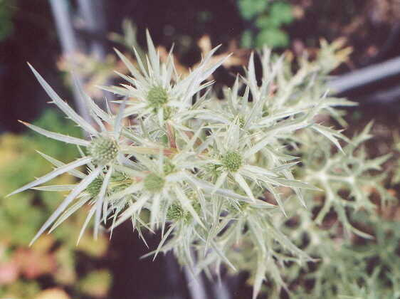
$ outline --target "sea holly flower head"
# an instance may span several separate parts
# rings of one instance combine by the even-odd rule
[[[111,231],[129,219],[141,238],[145,241],[145,231],[161,231],[160,245],[151,254],[173,251],[182,264],[209,272],[211,268],[225,265],[231,270],[248,270],[254,285],[254,297],[260,292],[262,283],[267,277],[279,287],[285,287],[282,274],[287,262],[301,263],[313,260],[304,250],[293,229],[285,225],[285,220],[299,214],[303,222],[300,227],[311,232],[321,230],[317,225],[333,208],[338,213],[340,222],[351,232],[367,238],[366,234],[355,228],[346,217],[349,209],[374,211],[362,185],[373,185],[373,180],[363,173],[377,169],[385,161],[384,157],[365,163],[366,155],[351,148],[369,137],[366,130],[351,143],[340,131],[317,122],[315,117],[320,114],[329,115],[343,125],[345,121],[336,107],[354,105],[349,101],[332,97],[326,91],[324,79],[329,67],[336,63],[321,65],[321,56],[314,62],[301,61],[298,68],[293,68],[283,56],[275,58],[268,49],[261,53],[261,77],[256,76],[254,54],[251,55],[243,77],[238,77],[231,88],[225,88],[222,101],[212,90],[211,74],[228,58],[214,59],[215,48],[206,55],[198,65],[185,76],[177,73],[172,53],[163,62],[147,32],[148,55],[142,58],[135,49],[136,65],[116,49],[117,54],[129,70],[130,75],[119,74],[126,82],[122,86],[102,87],[118,96],[113,102],[117,114],[103,110],[81,90],[80,95],[89,110],[91,120],[84,119],[59,97],[32,66],[32,71],[55,105],[59,108],[86,133],[86,139],[60,134],[23,122],[29,128],[49,138],[78,146],[81,156],[69,163],[64,163],[46,155],[40,154],[56,167],[53,171],[18,189],[9,195],[30,189],[70,192],[64,200],[40,229],[32,242],[47,230],[52,231],[71,215],[85,206],[89,206],[89,212],[81,230],[80,238],[90,222],[94,222],[94,235],[98,235],[101,225]],[[67,172],[76,178],[76,184],[61,186],[43,184]],[[339,200],[337,183],[356,184],[350,194],[356,201]],[[332,60],[337,49],[324,45],[324,53]],[[308,208],[319,209],[318,218],[314,220]],[[340,172],[331,168],[335,164],[341,168]],[[315,198],[325,201],[322,205]]]
[[[94,138],[90,143],[88,147],[88,151],[92,158],[93,158],[93,162],[103,165],[111,162],[116,159],[119,152],[118,147],[118,143],[110,137],[100,136]]]
[[[224,168],[228,171],[233,173],[238,171],[241,166],[242,166],[243,160],[241,154],[237,152],[233,151],[230,151],[228,152],[222,156],[221,161]]]
[[[156,111],[161,107],[168,102],[168,94],[166,90],[162,87],[157,86],[153,86],[149,91],[147,95],[147,99],[149,103],[148,106]]]
[[[94,198],[100,194],[101,188],[103,184],[104,179],[100,177],[97,177],[90,183],[86,189],[86,192],[91,196],[89,197]]]
[[[160,126],[168,119],[181,118],[181,114],[192,108],[192,99],[201,91],[209,87],[213,82],[205,82],[210,76],[227,58],[226,56],[215,63],[211,62],[212,55],[216,52],[219,47],[213,49],[196,68],[192,70],[188,76],[184,77],[179,74],[177,74],[172,53],[169,54],[166,62],[162,62],[160,56],[155,47],[149,33],[147,33],[148,56],[146,56],[146,63],[144,63],[142,58],[134,48],[135,56],[138,64],[138,68],[133,64],[120,52],[116,50],[118,55],[130,71],[131,76],[128,76],[120,74],[122,78],[126,80],[129,84],[122,84],[121,87],[102,87],[103,89],[121,96],[126,96],[131,100],[127,102],[128,107],[125,113],[126,116],[135,115],[146,118],[152,115],[156,115]]]
[[[190,214],[189,214],[178,204],[173,204],[168,208],[167,215],[167,219],[175,221],[186,220],[190,219]]]
[[[51,226],[82,192],[90,190],[91,197],[95,196],[99,199],[96,203],[96,217],[98,221],[95,227],[97,232],[102,213],[106,211],[107,202],[105,200],[106,192],[113,170],[113,164],[118,163],[118,159],[123,159],[123,154],[120,153],[117,142],[121,136],[122,127],[121,124],[122,120],[123,106],[118,115],[114,118],[113,131],[108,131],[104,125],[103,121],[111,123],[113,117],[102,110],[86,95],[81,90],[81,94],[97,124],[100,124],[100,132],[91,124],[80,116],[64,101],[55,92],[35,69],[29,65],[37,79],[52,100],[66,115],[91,136],[91,141],[89,141],[52,132],[28,123],[21,122],[33,130],[50,138],[67,143],[86,147],[88,151],[89,156],[84,156],[66,165],[51,158],[51,162],[56,164],[57,168],[53,171],[22,187],[11,193],[10,195],[41,185],[62,174],[67,173],[77,174],[81,182],[73,188],[70,193],[52,215],[45,223],[34,238],[32,242],[36,240],[41,234]],[[86,164],[91,171],[87,175],[81,172],[77,173],[76,169]],[[105,177],[99,190],[99,179],[103,176]]]

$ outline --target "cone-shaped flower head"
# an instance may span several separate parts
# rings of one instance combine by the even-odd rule
[[[94,198],[99,195],[103,182],[103,178],[99,177],[98,177],[92,181],[88,186],[86,189],[86,192],[92,197],[90,198]]]
[[[117,157],[118,153],[118,146],[114,139],[110,137],[105,137],[101,136],[93,139],[88,147],[88,150],[93,159],[94,162],[99,164],[104,165],[112,161]]]
[[[232,151],[228,151],[222,158],[221,161],[225,169],[230,172],[235,172],[239,170],[239,169],[242,165],[243,160],[241,154],[237,152]]]
[[[153,86],[149,91],[147,95],[148,106],[154,109],[154,110],[158,110],[161,107],[168,102],[168,94],[166,90],[162,87],[158,86]]]
[[[178,204],[172,204],[168,209],[167,213],[167,217],[169,220],[173,220],[177,221],[186,218],[187,215],[184,209]]]

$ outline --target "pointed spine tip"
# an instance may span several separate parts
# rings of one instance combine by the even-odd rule
[[[39,237],[40,236],[35,236],[31,241],[28,246],[29,247],[31,247],[36,241]]]
[[[43,155],[41,156],[45,155],[45,154],[38,150],[35,150],[38,154]]]
[[[30,123],[22,121],[23,120],[18,120],[18,122],[26,126],[30,125]]]

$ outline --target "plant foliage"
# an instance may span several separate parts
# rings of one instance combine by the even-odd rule
[[[242,46],[248,48],[256,47],[261,49],[265,46],[272,47],[286,47],[289,43],[289,35],[281,28],[285,25],[292,23],[294,19],[292,5],[285,1],[243,0],[238,0],[238,8],[241,15],[251,29],[245,30],[242,36]]]
[[[360,214],[376,217],[376,204],[370,197],[377,195],[381,204],[393,199],[381,185],[383,177],[375,173],[389,157],[368,158],[362,143],[371,138],[369,125],[362,132],[350,139],[344,136],[336,127],[347,126],[340,107],[353,106],[353,102],[331,96],[325,86],[327,74],[345,60],[349,52],[340,42],[329,44],[322,42],[318,57],[312,61],[303,56],[294,63],[289,58],[273,56],[267,48],[260,55],[262,76],[257,76],[254,54],[250,58],[244,77],[238,76],[232,87],[225,88],[222,101],[213,91],[210,76],[226,59],[212,60],[216,47],[185,77],[177,73],[172,54],[163,62],[148,33],[148,54],[144,59],[136,51],[136,62],[131,61],[121,53],[117,53],[130,72],[130,76],[119,74],[124,81],[121,85],[101,88],[117,95],[118,112],[102,109],[81,90],[81,96],[90,110],[93,122],[83,119],[52,89],[32,66],[34,74],[56,106],[89,135],[88,139],[72,137],[25,123],[31,129],[50,138],[80,147],[80,157],[65,163],[43,154],[56,167],[53,171],[14,191],[11,195],[31,189],[70,192],[41,228],[32,242],[47,230],[52,231],[77,211],[87,206],[88,214],[80,234],[93,221],[95,237],[104,226],[111,232],[128,219],[145,242],[145,231],[161,230],[161,243],[149,256],[172,251],[181,263],[189,267],[194,273],[204,271],[212,277],[224,265],[230,270],[244,270],[249,272],[255,298],[263,289],[263,281],[269,281],[268,296],[278,296],[283,287],[295,296],[304,293],[333,296],[335,287],[327,285],[324,277],[347,271],[342,269],[353,252],[345,252],[352,236],[367,240],[378,234],[356,217]],[[351,296],[366,292],[358,285],[361,280],[373,280],[377,274],[343,282],[342,293]],[[66,185],[42,185],[64,173],[74,175],[77,183]],[[314,278],[309,287],[294,282]],[[309,265],[318,265],[317,271],[306,273]],[[335,256],[343,262],[336,264]]]

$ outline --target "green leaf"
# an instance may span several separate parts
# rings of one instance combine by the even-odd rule
[[[253,45],[253,35],[251,31],[249,30],[247,30],[243,32],[241,39],[241,47],[244,48],[251,48]]]
[[[290,4],[280,1],[272,3],[269,13],[271,17],[271,22],[274,26],[278,27],[282,25],[283,24],[290,24],[294,19],[292,8]]]
[[[239,10],[243,18],[247,20],[250,20],[258,14],[262,12],[268,7],[269,1],[265,0],[239,0],[238,3]]]
[[[264,28],[256,37],[256,43],[255,43],[258,48],[261,48],[265,46],[269,46],[275,48],[284,47],[289,45],[289,38],[287,34],[283,31],[279,29],[275,28]]]

